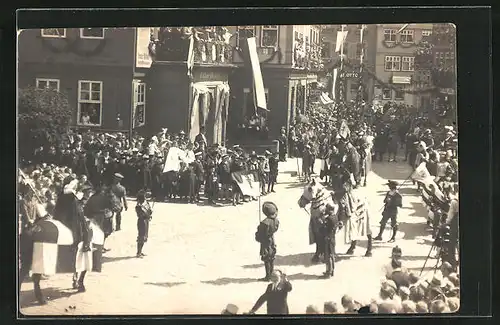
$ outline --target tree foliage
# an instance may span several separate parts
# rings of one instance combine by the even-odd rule
[[[67,133],[72,117],[72,110],[65,95],[55,90],[47,89],[38,89],[33,87],[30,87],[19,90],[18,99],[18,105],[19,147],[20,153],[23,157],[33,153],[36,148],[43,146],[57,145],[60,140],[61,135]]]

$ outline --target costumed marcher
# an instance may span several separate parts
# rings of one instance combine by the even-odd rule
[[[269,279],[273,282],[267,286],[265,293],[260,296],[257,301],[249,312],[249,314],[253,314],[267,301],[267,315],[284,315],[289,314],[289,310],[287,300],[288,293],[292,291],[292,286],[284,273],[279,270],[275,270]]]
[[[276,246],[274,240],[274,233],[279,229],[279,221],[277,217],[278,209],[274,203],[270,202],[264,202],[262,206],[262,211],[266,217],[259,225],[255,234],[256,241],[260,243],[260,253],[261,259],[264,263],[266,275],[260,280],[265,281],[269,281],[269,280],[274,268],[274,261],[276,253]]]
[[[115,172],[112,187],[111,185],[111,190],[120,202],[119,206],[117,208],[114,212],[116,217],[116,226],[115,230],[120,232],[121,228],[121,221],[122,217],[121,214],[123,210],[127,211],[128,207],[126,197],[126,192],[125,188],[122,184],[121,186],[121,182],[125,176]],[[123,206],[122,204],[123,201]]]
[[[153,210],[149,203],[146,199],[146,194],[144,190],[141,190],[137,195],[137,204],[135,208],[136,213],[138,218],[137,223],[138,236],[137,239],[137,252],[136,257],[141,258],[145,256],[145,255],[142,251],[144,244],[147,242],[149,229],[149,223],[152,217]]]
[[[337,216],[338,212],[338,205],[334,204],[335,205],[330,204],[326,206],[325,212],[326,216],[322,231],[323,231],[324,241],[325,239],[324,252],[325,258],[326,270],[323,274],[323,278],[329,278],[334,276],[335,258],[335,247],[336,243],[335,238],[337,230],[341,224],[340,224]]]
[[[402,198],[401,194],[397,191],[398,182],[390,180],[387,184],[390,190],[388,191],[384,200],[385,205],[382,214],[382,218],[380,222],[380,230],[378,235],[373,240],[382,240],[382,236],[387,222],[390,218],[392,230],[392,236],[389,242],[394,242],[397,234],[398,226],[397,220],[398,208],[402,208]]]
[[[269,157],[269,174],[268,181],[267,192],[275,192],[274,187],[277,181],[279,162],[278,156],[275,152],[275,154]]]

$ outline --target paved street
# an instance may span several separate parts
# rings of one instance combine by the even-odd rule
[[[122,231],[113,234],[105,245],[112,250],[104,255],[103,273],[90,273],[86,279],[87,293],[76,293],[71,288],[71,274],[55,275],[42,282],[42,287],[49,301],[46,306],[36,306],[32,283],[27,281],[23,284],[20,299],[22,313],[28,315],[92,315],[115,314],[217,314],[230,302],[240,307],[240,312],[247,312],[268,284],[255,281],[264,275],[264,268],[260,261],[258,243],[253,239],[259,220],[258,201],[239,206],[213,207],[176,203],[157,203],[150,229],[150,238],[144,249],[145,259],[136,259],[136,218],[132,201],[123,219]],[[342,295],[346,293],[363,302],[377,296],[384,265],[388,263],[392,247],[397,244],[402,248],[406,267],[418,273],[426,258],[431,244],[430,233],[426,231],[425,218],[426,212],[410,180],[401,187],[404,208],[399,211],[400,232],[395,245],[387,243],[391,233],[389,227],[384,233],[384,242],[374,242],[374,257],[364,258],[366,242],[362,242],[352,257],[348,258],[341,255],[336,265],[335,277],[329,280],[317,279],[325,269],[324,264],[310,265],[313,249],[308,243],[308,215],[296,205],[304,187],[290,175],[297,167],[294,159],[280,165],[279,183],[276,188],[277,192],[262,199],[275,202],[279,208],[280,228],[276,236],[278,254],[275,265],[284,271],[292,282],[293,290],[289,296],[290,313],[304,313],[307,305],[312,304],[322,308],[323,302],[330,300],[339,302]],[[411,171],[406,163],[375,163],[366,188],[361,189],[370,200],[372,232],[377,235],[383,198],[387,189],[384,183],[389,179],[404,181]],[[343,253],[348,249],[339,236],[338,252]],[[264,305],[257,313],[262,314],[267,311]],[[429,270],[434,266],[436,260],[431,260]]]

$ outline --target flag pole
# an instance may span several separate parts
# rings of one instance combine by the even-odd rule
[[[261,195],[259,195],[258,198],[258,210],[259,220],[259,224],[261,221],[261,209],[262,211],[261,206]]]

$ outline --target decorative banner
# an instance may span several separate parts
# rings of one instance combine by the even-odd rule
[[[260,196],[260,184],[256,175],[252,172],[233,172],[231,175],[233,180],[237,183],[243,195],[254,197]]]
[[[168,152],[167,156],[163,170],[163,174],[164,173],[171,171],[179,171],[180,169],[180,164],[182,160],[186,157],[186,155],[184,151],[180,149],[175,147],[171,147]]]
[[[342,32],[342,31],[338,32],[337,31],[336,47],[335,52],[339,52],[345,41],[347,37],[347,31]]]
[[[262,109],[267,110],[267,105],[266,101],[264,85],[263,80],[256,44],[255,37],[250,37],[252,38],[247,38],[248,47],[253,76],[253,83],[255,92],[255,103],[257,107]]]
[[[149,53],[149,46],[151,34],[151,27],[145,28],[136,28],[136,68],[150,68],[152,63],[152,59]]]

